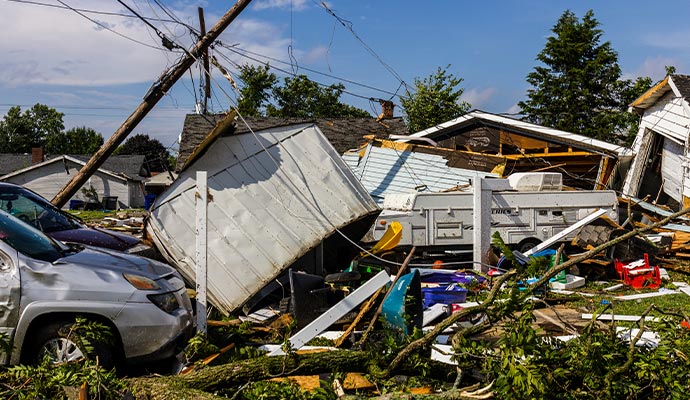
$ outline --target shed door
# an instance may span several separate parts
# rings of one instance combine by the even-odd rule
[[[682,185],[682,161],[684,152],[683,150],[683,146],[667,138],[664,138],[662,154],[662,177],[664,180],[664,192],[677,201],[682,203],[681,193]]]

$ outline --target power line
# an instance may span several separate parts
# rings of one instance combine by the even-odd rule
[[[371,47],[367,45],[364,41],[354,30],[353,25],[351,21],[346,20],[339,16],[326,5],[323,1],[319,4],[315,0],[311,0],[316,4],[322,7],[325,11],[336,19],[345,28],[352,33],[352,34],[369,53],[404,86],[408,86],[400,75],[377,54]]]
[[[397,95],[396,93],[354,81],[349,79],[343,78],[327,73],[301,66],[300,68],[306,71],[334,79],[361,87],[373,90],[393,96]],[[280,63],[286,65],[290,65],[292,63],[272,57],[264,55],[234,46],[230,46],[220,43],[220,46],[234,53],[247,58],[246,54],[250,54],[255,56],[262,57],[268,60]],[[255,61],[258,61],[254,58],[249,58]]]
[[[164,47],[171,51],[175,48],[179,48],[186,51],[186,49],[169,39],[159,29],[129,6],[122,0],[116,0],[131,12],[154,31],[160,38]]]
[[[346,90],[342,90],[342,93],[348,94],[348,95],[366,100],[372,99],[371,97],[358,94]],[[298,77],[299,75],[287,70],[273,66],[268,66],[273,69],[281,72],[289,76]],[[218,51],[217,53],[227,61],[231,63],[234,63],[228,56]],[[329,85],[313,80],[312,81],[316,84],[323,87],[329,87],[333,85]],[[260,63],[263,61],[257,59],[250,56],[244,55],[245,57]]]
[[[85,18],[95,24],[121,37],[144,46],[158,50],[162,50],[160,48],[140,41],[133,38],[127,36],[121,33],[114,30],[101,22],[97,21],[86,15],[82,12],[68,5],[61,0],[56,0],[61,4],[67,8],[75,12],[79,15]]]
[[[138,18],[133,15],[116,12],[111,12],[88,9],[78,8],[74,8],[67,6],[40,2],[36,1],[26,0],[6,0],[6,1],[19,3],[26,4],[42,6],[51,8],[55,8],[68,10],[77,11],[87,14],[95,14],[102,15],[117,16],[129,18]],[[181,24],[186,26],[185,24],[178,21],[157,18],[153,18],[147,17],[149,20],[153,20],[159,22],[176,23]]]

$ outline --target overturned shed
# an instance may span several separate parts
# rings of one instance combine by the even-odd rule
[[[476,110],[455,119],[411,135],[415,140],[430,139],[438,143],[439,148],[455,150],[456,158],[464,158],[475,170],[487,172],[497,172],[505,176],[515,172],[545,171],[562,173],[564,185],[585,189],[616,188],[616,174],[621,166],[627,164],[632,156],[630,149],[579,135],[522,121],[507,117]],[[415,141],[404,141],[408,144],[417,144],[417,151],[434,152],[434,147]]]
[[[690,75],[669,75],[633,102],[630,107],[631,111],[641,115],[641,120],[633,148],[637,155],[630,168],[623,187],[623,195],[642,198],[650,196],[650,201],[670,205],[677,209],[690,206],[690,163],[688,159],[688,146],[690,119]]]
[[[366,233],[379,212],[378,208],[315,124],[304,124],[276,127],[243,134],[229,134],[233,120],[227,118],[219,123],[186,160],[177,179],[168,190],[159,196],[152,207],[147,231],[167,260],[180,271],[187,280],[195,281],[195,219],[196,171],[207,171],[209,192],[208,217],[208,295],[211,303],[225,313],[233,312],[290,265],[322,267],[324,258],[328,260],[327,268],[343,268],[349,260],[350,240],[357,241]]]

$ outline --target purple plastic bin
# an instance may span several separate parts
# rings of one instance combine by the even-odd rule
[[[422,288],[423,302],[424,307],[427,308],[432,306],[438,303],[445,304],[464,303],[467,295],[467,289],[457,286],[453,286],[450,290],[446,287]]]

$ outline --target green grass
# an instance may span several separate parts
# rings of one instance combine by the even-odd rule
[[[140,213],[145,211],[142,209],[128,209],[124,210],[113,211],[91,210],[87,211],[83,210],[68,210],[67,212],[81,219],[86,222],[97,220],[101,220],[106,217],[111,217],[116,218],[116,213]]]
[[[671,312],[678,313],[690,310],[690,296],[683,293],[633,300],[617,300],[618,296],[655,292],[659,290],[636,290],[629,288],[620,289],[612,292],[602,292],[603,288],[611,286],[620,282],[612,281],[603,286],[589,281],[586,286],[580,289],[575,290],[579,292],[597,294],[593,297],[570,296],[577,299],[567,304],[571,308],[577,308],[584,307],[590,312],[595,312],[602,309],[606,301],[610,302],[612,306],[605,312],[623,315],[640,315],[652,304],[666,312]],[[672,281],[664,281],[661,288],[673,290],[677,287],[670,282],[686,282],[690,281],[690,277],[686,274],[668,271]]]

